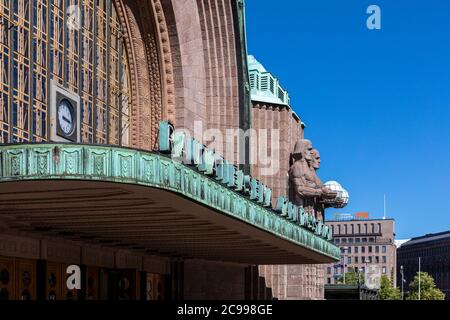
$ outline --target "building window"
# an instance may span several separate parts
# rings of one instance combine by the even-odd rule
[[[362,258],[362,263],[366,263],[366,257],[364,256],[360,257]]]
[[[372,246],[368,246],[368,253],[372,253]]]
[[[380,261],[379,256],[376,256],[375,258],[375,262],[378,264]]]
[[[386,246],[382,246],[382,253],[386,253]]]
[[[360,238],[356,238],[355,241],[356,243],[360,243],[361,241],[361,239]]]
[[[382,234],[380,233],[382,233],[381,223],[378,223],[378,233]]]
[[[385,274],[386,274],[386,267],[382,267],[382,273]]]
[[[331,225],[332,235],[335,235],[334,225]]]
[[[327,278],[327,283],[330,284],[331,284],[331,278]]]
[[[359,263],[358,258],[358,256],[355,256],[354,259],[354,263],[357,264]]]
[[[335,241],[336,244],[339,244],[340,243],[340,239],[338,238],[336,238]]]
[[[365,267],[363,267],[365,266],[361,267],[361,272],[364,273],[365,273]]]
[[[354,241],[354,239],[353,238],[349,238],[348,241],[349,243],[353,243]]]
[[[348,247],[347,250],[347,251],[350,255],[352,252],[352,247]]]
[[[361,225],[359,224],[357,225],[358,233],[359,234],[361,234]]]
[[[357,246],[355,246],[354,249],[354,253],[357,254],[359,250]]]
[[[348,234],[348,227],[346,223],[344,226],[344,233],[347,234]]]
[[[369,242],[373,242],[376,240],[372,237],[370,237],[369,240]]]
[[[353,236],[354,232],[354,224],[351,224],[351,233]]]
[[[365,238],[362,238],[362,242],[365,243],[367,243],[367,238],[363,237]]]
[[[347,264],[351,264],[351,257],[348,257],[347,260]]]
[[[328,267],[327,270],[327,274],[331,274],[331,267]]]
[[[0,25],[0,53],[2,58],[0,64],[0,143],[44,142],[49,141],[49,122],[50,80],[78,94],[81,102],[81,132],[82,142],[100,144],[129,145],[130,110],[131,92],[129,78],[130,74],[121,23],[112,1],[102,0],[33,0],[1,1],[0,14],[3,20],[7,20],[16,27],[8,29],[5,24]],[[65,17],[69,6],[77,6],[80,10],[80,20],[76,27],[71,27]]]
[[[375,246],[375,253],[379,253],[379,246]]]
[[[363,245],[361,248],[361,253],[365,253],[365,248]]]
[[[347,243],[347,239],[346,238],[342,238],[341,242],[343,243]]]
[[[369,256],[368,259],[368,263],[372,263],[372,256]]]
[[[382,262],[384,265],[387,261],[386,256],[382,256]]]
[[[341,225],[338,225],[338,233],[340,236],[341,232]]]
[[[375,232],[375,227],[374,223],[371,223],[371,233],[374,234]]]
[[[367,229],[367,224],[364,224],[363,227],[363,233],[366,234],[367,234],[368,230]]]

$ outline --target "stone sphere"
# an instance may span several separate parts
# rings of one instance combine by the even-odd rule
[[[324,182],[324,186],[333,191],[338,193],[338,195],[344,190],[341,184],[336,181],[329,181],[325,183]]]
[[[341,199],[343,202],[343,207],[347,205],[349,201],[349,194],[347,190],[345,189],[344,188],[341,195]]]
[[[337,193],[336,199],[332,202],[334,203],[333,207],[338,208],[343,208],[348,204],[349,200],[349,195],[348,191],[343,188],[341,184],[336,181],[329,181],[324,184],[325,188],[326,187]]]

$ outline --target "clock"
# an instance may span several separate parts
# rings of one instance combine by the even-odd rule
[[[62,138],[72,142],[77,142],[77,111],[74,106],[75,102],[67,97],[63,96],[59,96],[61,97],[57,100],[56,111],[57,135]]]
[[[73,108],[71,104],[67,99],[64,99],[60,101],[60,102],[57,109],[58,121],[60,128],[64,134],[65,135],[70,136],[71,134],[74,130],[75,129],[74,112]]]
[[[60,86],[52,80],[50,100],[51,116],[51,140],[57,142],[67,142],[80,143],[81,138],[80,131],[81,124],[80,113],[80,98],[76,93],[72,92],[67,89]]]

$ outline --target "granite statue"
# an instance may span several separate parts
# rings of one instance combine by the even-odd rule
[[[295,204],[303,207],[307,213],[316,217],[317,219],[324,220],[324,212],[326,208],[333,207],[341,207],[342,200],[339,196],[339,192],[330,189],[324,186],[316,172],[320,169],[321,160],[319,150],[313,149],[311,141],[303,139],[297,142],[291,157],[291,166],[289,170],[290,200]]]

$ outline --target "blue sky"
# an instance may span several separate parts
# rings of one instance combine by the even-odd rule
[[[338,180],[350,193],[350,204],[342,212],[368,211],[373,218],[383,216],[383,194],[387,193],[387,217],[396,218],[397,239],[401,239],[450,229],[450,0],[375,0],[371,1],[357,0],[297,0],[246,0],[248,50],[270,71],[281,80],[283,87],[289,91],[293,107],[307,125],[306,135],[321,152],[322,164],[319,174],[323,181]],[[371,31],[366,28],[366,8],[372,4],[380,5],[383,29]],[[330,210],[326,216],[331,217],[334,211]]]

